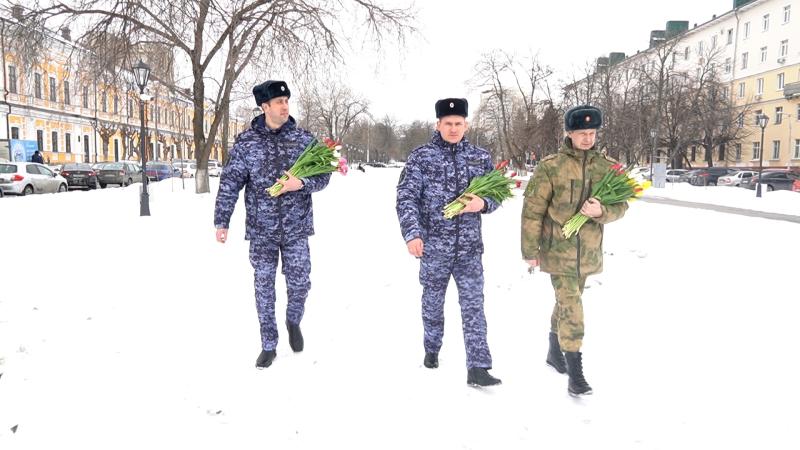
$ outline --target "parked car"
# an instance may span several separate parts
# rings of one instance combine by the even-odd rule
[[[196,171],[196,163],[186,160],[182,160],[178,162],[173,162],[173,167],[178,170],[179,175],[178,176],[182,178],[194,178]]]
[[[4,162],[0,164],[0,189],[6,194],[24,195],[45,193],[66,192],[68,188],[67,180],[54,172],[43,164],[28,162]]]
[[[129,162],[117,162],[104,164],[100,170],[98,175],[101,187],[104,188],[110,184],[116,184],[122,187],[127,186],[133,183],[142,181],[142,172],[139,166]]]
[[[222,165],[216,160],[209,160],[208,163],[208,172],[209,176],[213,176],[217,177],[221,176],[222,169]]]
[[[800,179],[796,180],[795,180],[792,185],[792,191],[795,192],[800,192]],[[2,193],[1,190],[0,193]]]
[[[758,174],[751,177],[751,181],[745,186],[750,189],[755,189],[757,183],[762,184],[762,190],[766,189],[766,191],[781,190],[792,190],[793,188],[794,182],[800,179],[800,172],[784,169],[772,169],[763,171],[761,178]]]
[[[689,179],[689,183],[696,186],[716,186],[719,177],[728,175],[734,172],[733,170],[725,167],[709,167],[700,169]]]
[[[666,171],[666,181],[669,182],[678,182],[681,176],[682,175],[688,172],[688,170],[686,169],[670,169]]]
[[[163,162],[151,162],[147,161],[145,172],[149,180],[154,181],[160,181],[180,174],[180,172],[173,168],[171,164]]]
[[[679,176],[677,181],[680,182],[689,182],[692,177],[701,172],[702,169],[690,169],[690,170],[684,173]]]
[[[68,188],[79,187],[89,189],[96,189],[98,185],[97,173],[93,170],[91,165],[84,163],[68,163],[63,166],[60,175],[67,180]]]
[[[741,186],[743,180],[748,179],[757,174],[757,172],[746,170],[741,170],[730,175],[724,176],[719,177],[717,185],[722,186]]]

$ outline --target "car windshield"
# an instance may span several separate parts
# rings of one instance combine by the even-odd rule
[[[122,163],[109,163],[111,164],[106,164],[101,167],[105,170],[122,170],[124,167]]]
[[[91,170],[91,166],[87,164],[65,164],[62,169],[63,170],[68,171],[73,170]]]

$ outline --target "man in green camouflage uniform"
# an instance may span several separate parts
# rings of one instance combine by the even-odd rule
[[[531,268],[539,266],[542,271],[550,274],[556,300],[551,319],[550,346],[546,362],[560,373],[569,373],[568,392],[573,395],[592,394],[591,388],[583,376],[581,346],[584,333],[583,307],[581,298],[587,276],[601,272],[603,259],[602,245],[604,224],[622,218],[627,208],[627,203],[604,205],[590,196],[594,184],[599,182],[616,162],[595,150],[597,129],[602,125],[602,114],[599,109],[589,106],[579,106],[568,111],[565,116],[565,128],[567,135],[558,153],[542,159],[525,191],[521,225],[522,255]],[[562,227],[578,211],[590,218],[577,233],[568,239],[563,236]]]

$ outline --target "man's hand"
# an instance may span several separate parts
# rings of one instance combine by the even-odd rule
[[[602,214],[602,210],[600,201],[594,198],[588,198],[580,209],[580,213],[588,217],[593,218],[599,218]]]
[[[459,214],[479,212],[483,210],[485,204],[484,200],[480,197],[473,194],[467,193],[460,197],[458,201],[466,206]]]
[[[216,230],[216,241],[224,244],[225,243],[227,239],[228,229],[226,228],[221,228]]]
[[[534,268],[539,266],[539,260],[537,259],[532,259],[530,260],[525,260],[525,262],[531,267],[529,268]]]
[[[423,242],[421,238],[416,238],[407,242],[407,246],[409,253],[413,256],[418,257],[416,258],[422,257],[423,253]]]
[[[283,173],[289,178],[285,181],[278,179],[276,181],[282,184],[283,186],[276,196],[279,196],[285,193],[299,190],[303,188],[303,184],[301,180],[290,173],[290,172],[286,171]]]

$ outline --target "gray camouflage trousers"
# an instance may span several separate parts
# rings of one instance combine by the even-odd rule
[[[423,289],[422,302],[422,314],[424,333],[424,344],[425,352],[439,352],[442,345],[444,326],[444,308],[445,294],[451,275],[455,280],[459,295],[459,303],[461,308],[462,324],[466,354],[466,364],[468,368],[479,367],[490,369],[493,364],[487,341],[487,326],[484,310],[484,297],[483,293],[484,283],[481,254],[459,258],[422,256],[419,277]]]
[[[282,273],[285,277],[287,288],[287,299],[286,320],[293,324],[299,324],[304,314],[306,299],[311,285],[310,280],[310,258],[308,238],[301,238],[288,243],[278,243],[261,240],[251,240],[249,253],[251,264],[254,270],[256,307],[261,331],[262,349],[268,351],[276,349],[278,339],[278,333],[275,314],[275,306],[276,298],[275,287],[276,273],[279,254],[281,258]]]

